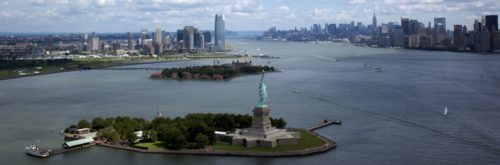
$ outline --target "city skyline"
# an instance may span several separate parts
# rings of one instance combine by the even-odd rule
[[[226,19],[226,29],[238,31],[263,31],[271,26],[275,26],[280,29],[288,29],[296,27],[308,27],[313,24],[320,23],[348,23],[352,21],[361,22],[365,25],[371,25],[373,14],[376,14],[378,24],[389,22],[399,22],[400,17],[414,18],[425,23],[432,21],[436,17],[445,17],[447,21],[447,29],[452,30],[455,23],[471,27],[475,19],[480,19],[482,15],[494,14],[500,5],[500,1],[490,0],[483,0],[470,2],[443,0],[426,0],[422,1],[412,0],[379,0],[375,1],[357,0],[347,0],[339,2],[334,2],[325,0],[307,1],[301,1],[280,0],[271,2],[260,0],[208,0],[204,1],[198,0],[157,0],[145,1],[121,0],[48,0],[18,1],[9,0],[1,2],[0,15],[0,32],[123,32],[136,31],[143,28],[153,28],[158,25],[167,31],[174,31],[186,25],[192,25],[204,30],[213,29],[213,14],[223,14]]]

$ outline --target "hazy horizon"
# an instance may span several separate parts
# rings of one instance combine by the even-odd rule
[[[157,24],[166,31],[174,31],[182,28],[186,25],[192,25],[204,30],[213,30],[215,14],[224,14],[226,19],[226,28],[235,31],[263,31],[275,25],[278,29],[291,29],[297,27],[309,27],[313,24],[340,23],[361,22],[365,25],[371,25],[373,14],[376,14],[378,24],[390,22],[400,23],[400,17],[407,17],[417,19],[427,25],[435,17],[447,17],[447,28],[451,29],[454,24],[461,24],[471,28],[475,19],[480,19],[482,15],[496,14],[500,5],[500,1],[494,0],[465,1],[441,0],[376,0],[372,1],[360,0],[331,1],[327,0],[279,0],[275,1],[253,0],[148,0],[144,1],[124,0],[6,0],[1,2],[0,15],[0,28],[3,33],[78,33],[95,31],[101,33],[137,32],[144,28],[153,31]]]

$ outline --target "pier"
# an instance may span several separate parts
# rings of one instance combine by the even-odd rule
[[[63,148],[51,149],[50,154],[50,156],[56,155],[68,152],[73,151],[80,149],[87,148],[93,146],[97,145],[95,144],[97,143],[91,143],[89,144],[76,147],[68,148]]]
[[[306,129],[307,131],[311,131],[311,132],[324,127],[334,124],[339,125],[343,122],[340,120],[325,120],[324,122],[313,126]]]

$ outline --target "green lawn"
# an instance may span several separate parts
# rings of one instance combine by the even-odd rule
[[[159,150],[163,149],[163,142],[159,141],[155,142],[141,143],[135,144],[135,146],[143,147],[147,147],[150,150]]]
[[[213,149],[217,151],[230,151],[251,152],[275,152],[292,151],[299,150],[316,147],[320,146],[325,144],[325,142],[321,139],[314,135],[307,132],[303,130],[300,131],[301,134],[300,143],[296,145],[286,145],[278,146],[274,148],[267,148],[259,147],[247,148],[243,146],[233,146],[233,145],[217,141],[215,145],[213,145]]]
[[[146,58],[140,58],[135,60],[123,58],[86,58],[84,59],[75,59],[71,62],[66,63],[62,64],[52,65],[45,65],[40,69],[36,69],[36,67],[22,67],[14,69],[8,69],[0,70],[0,80],[8,79],[12,78],[32,76],[36,75],[45,74],[56,73],[60,72],[69,71],[80,70],[79,66],[80,64],[94,69],[99,68],[127,65],[129,63],[138,62],[143,61],[148,59]],[[22,76],[16,71],[23,70],[26,75]],[[38,74],[34,74],[35,70],[39,72]],[[162,58],[167,60],[175,57],[168,58]],[[158,59],[157,57],[152,59]]]

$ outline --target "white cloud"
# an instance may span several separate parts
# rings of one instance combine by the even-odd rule
[[[107,6],[111,6],[115,5],[115,1],[113,0],[96,0],[95,2],[97,6],[101,6],[102,7]]]
[[[341,10],[340,12],[335,15],[335,20],[339,22],[342,22],[353,21],[353,18],[350,13],[344,10]]]
[[[278,7],[275,9],[282,11],[288,11],[291,9],[287,6],[283,5]]]
[[[365,0],[349,0],[349,3],[352,4],[363,4],[367,1]]]
[[[328,21],[332,21],[333,18],[332,9],[327,8],[319,9],[316,8],[312,10],[310,14],[311,18],[315,20]]]

